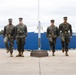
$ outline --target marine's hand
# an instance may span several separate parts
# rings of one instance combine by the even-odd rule
[[[72,36],[69,37],[72,38]]]
[[[60,38],[60,36],[57,37]]]

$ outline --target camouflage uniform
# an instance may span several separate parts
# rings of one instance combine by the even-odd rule
[[[27,34],[27,29],[26,25],[22,24],[18,24],[16,27],[16,36],[17,46],[19,54],[16,56],[21,56],[21,52],[23,55],[24,49],[25,41]]]
[[[10,50],[10,54],[14,53],[13,52],[14,40],[15,34],[14,36],[15,32],[15,28],[14,25],[9,25],[9,24],[5,26],[4,29],[3,38],[4,36],[4,42],[7,50],[7,54]],[[9,18],[9,20],[10,20],[10,19]],[[12,56],[13,55],[11,55],[11,56]]]
[[[53,54],[55,51],[56,39],[59,35],[59,31],[57,27],[54,25],[52,27],[52,25],[48,27],[47,30],[47,36],[49,40],[51,49],[52,49]]]
[[[61,42],[62,44],[62,48],[66,50],[65,51],[69,52],[68,51],[68,47],[70,40],[70,36],[72,36],[72,28],[70,24],[68,23],[64,24],[66,23],[63,23],[59,25],[59,29]]]

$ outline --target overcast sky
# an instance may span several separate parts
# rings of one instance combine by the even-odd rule
[[[0,30],[4,28],[4,26],[8,24],[8,18],[12,18],[13,20],[13,24],[16,25],[18,24],[18,19],[19,17],[23,17],[24,18],[23,22],[25,23],[23,24],[26,24],[28,28],[28,31],[35,31],[38,25],[38,0],[0,0]],[[46,31],[46,26],[47,28],[50,24],[50,20],[53,19],[55,19],[55,25],[58,26],[59,26],[59,24],[63,22],[63,17],[66,16],[68,17],[68,22],[72,25],[73,31],[74,33],[76,26],[76,0],[40,0],[39,2],[40,14],[40,18],[39,18],[41,22],[42,27],[44,27],[43,30]]]

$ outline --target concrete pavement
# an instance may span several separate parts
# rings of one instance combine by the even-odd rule
[[[48,57],[36,58],[38,57],[30,57],[30,53],[29,51],[25,51],[24,55],[26,56],[24,57],[16,57],[16,56],[18,52],[14,50],[13,56],[15,57],[9,57],[9,53],[7,54],[5,49],[0,49],[0,75],[76,75],[76,50],[70,50],[69,52],[69,56],[66,57],[65,54],[60,51],[56,51],[55,55],[57,55],[53,57],[51,54],[52,53],[48,51],[49,55]]]

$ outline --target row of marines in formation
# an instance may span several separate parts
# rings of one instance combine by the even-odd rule
[[[23,56],[25,42],[27,35],[27,27],[24,23],[23,25],[23,18],[19,18],[19,24],[15,26],[12,24],[12,19],[10,19],[12,18],[8,19],[9,24],[4,27],[4,34],[3,32],[4,41],[7,51],[8,54],[10,51],[10,57],[13,57],[13,51],[14,41],[16,38],[18,53],[19,54],[15,56],[17,57],[24,57],[24,54]],[[50,45],[50,50],[52,50],[52,56],[55,56],[55,51],[56,39],[59,37],[61,39],[62,49],[63,54],[65,51],[65,56],[68,56],[68,46],[70,42],[70,38],[72,38],[72,28],[71,23],[70,25],[67,21],[67,17],[63,17],[64,22],[59,25],[59,28],[54,25],[55,20],[54,22],[54,20],[50,20],[50,25],[51,26],[47,27],[47,31],[46,34],[48,38]]]

